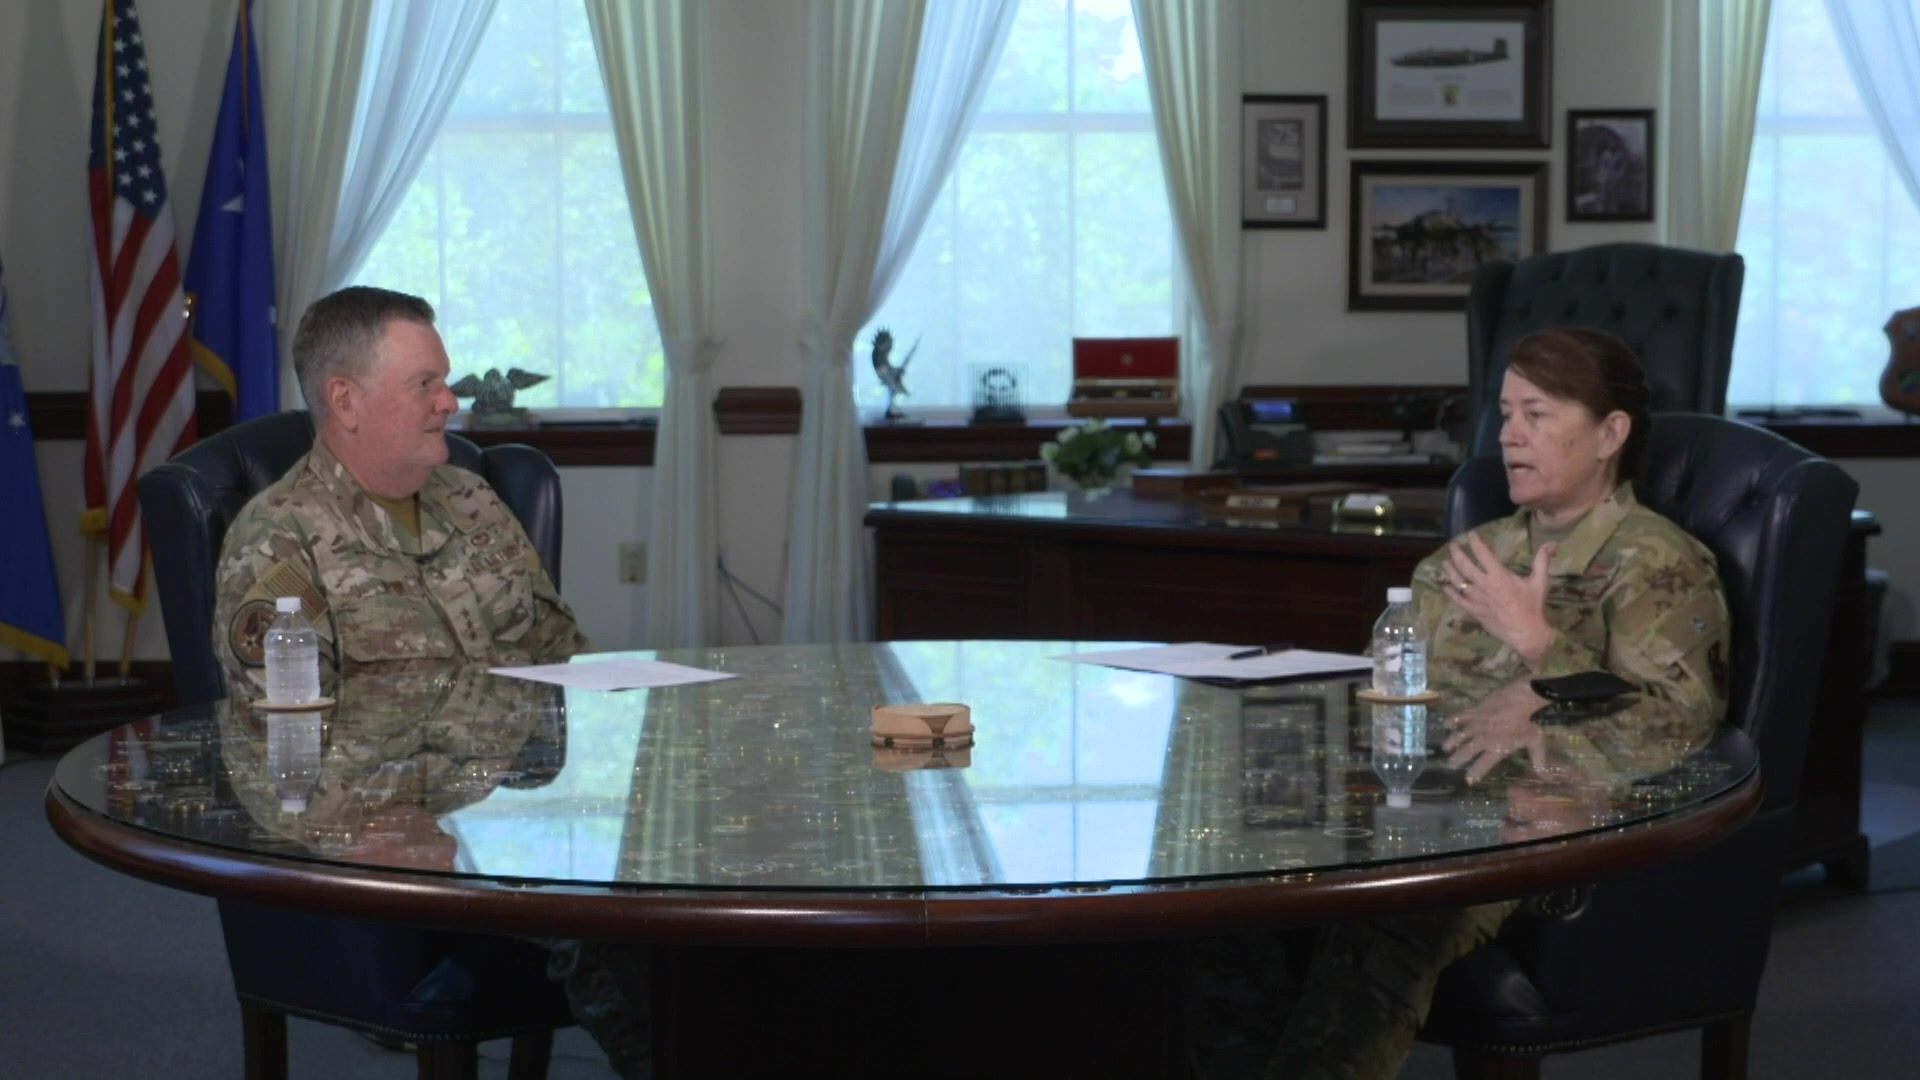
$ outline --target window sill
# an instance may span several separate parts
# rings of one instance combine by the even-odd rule
[[[1816,415],[1762,417],[1736,415],[1736,417],[1779,434],[1815,453],[1831,459],[1920,459],[1920,420],[1868,415],[1849,417]]]

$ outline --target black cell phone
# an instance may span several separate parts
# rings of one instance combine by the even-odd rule
[[[1560,703],[1591,703],[1609,700],[1639,690],[1635,685],[1608,671],[1596,670],[1558,677],[1535,679],[1530,683],[1535,692],[1548,700]]]

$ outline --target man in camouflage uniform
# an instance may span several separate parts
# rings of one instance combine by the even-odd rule
[[[363,675],[442,669],[450,661],[503,665],[561,661],[588,645],[517,520],[480,476],[449,466],[444,425],[459,406],[446,381],[450,365],[429,304],[416,297],[374,288],[350,286],[316,302],[303,317],[293,344],[295,369],[317,430],[313,450],[244,507],[226,536],[218,568],[214,644],[234,696],[264,696],[264,637],[278,597],[295,596],[320,639],[323,684],[344,686]],[[626,1073],[644,1068],[645,1010],[620,999],[617,1010],[601,1001],[611,977],[592,955],[583,960],[576,942],[542,942],[553,949],[552,976],[565,983],[576,1012]],[[409,819],[395,824],[409,857],[438,857],[430,810],[417,806],[394,811]],[[598,1018],[616,1011],[627,1019],[615,1032],[603,1034]]]
[[[1708,738],[1726,711],[1729,616],[1711,552],[1676,525],[1637,503],[1630,483],[1622,483],[1568,530],[1542,531],[1524,508],[1423,559],[1412,578],[1418,615],[1427,637],[1430,682],[1443,696],[1437,709],[1453,732],[1443,747],[1474,782],[1499,768],[1511,779],[1528,770],[1585,778],[1576,788],[1622,783],[1667,769]],[[1196,1069],[1201,1075],[1303,1078],[1380,1078],[1396,1076],[1431,1003],[1439,975],[1448,965],[1494,937],[1523,902],[1516,900],[1343,924],[1316,930],[1206,942],[1196,945],[1191,1017]],[[1456,604],[1456,549],[1523,579],[1535,576],[1536,550],[1547,552],[1544,614],[1553,633],[1543,661],[1535,668]],[[1548,702],[1531,691],[1530,679],[1608,669],[1640,690],[1628,706],[1568,724],[1541,724],[1536,718]]]
[[[446,385],[449,363],[424,300],[382,290],[354,286],[317,301],[303,319],[294,343],[295,366],[317,427],[313,450],[244,507],[226,536],[219,565],[214,645],[233,685],[264,691],[264,631],[272,623],[276,597],[299,596],[304,617],[319,633],[324,679],[367,664],[430,663],[458,659],[506,664],[562,660],[587,644],[516,519],[481,477],[446,464],[445,423],[459,406]]]

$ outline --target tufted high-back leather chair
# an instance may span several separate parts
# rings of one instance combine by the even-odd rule
[[[286,1077],[286,1016],[295,1015],[352,1028],[386,1040],[417,1044],[420,1075],[452,1078],[477,1076],[477,1043],[513,1037],[509,1076],[516,1080],[538,1080],[546,1074],[554,1029],[573,1022],[564,994],[545,977],[546,953],[522,941],[371,923],[224,898],[218,905],[242,1017],[247,1077]],[[247,501],[285,474],[311,447],[315,435],[307,412],[287,411],[247,421],[209,437],[139,478],[137,492],[149,539],[179,700],[184,706],[218,700],[227,694],[212,644],[216,564],[229,526]],[[481,449],[467,439],[449,435],[449,463],[483,476],[519,520],[557,587],[560,567],[561,495],[557,470],[543,452],[518,444]]]
[[[1472,453],[1498,454],[1498,393],[1512,346],[1527,333],[1555,326],[1575,326],[1607,331],[1633,348],[1647,374],[1651,411],[1724,413],[1745,265],[1740,255],[1700,252],[1641,243],[1617,243],[1482,265],[1471,283],[1468,304],[1469,401],[1474,417]]]
[[[1458,1077],[1538,1077],[1541,1056],[1687,1027],[1705,1027],[1705,1077],[1731,1080],[1744,1075],[1748,1028],[1767,954],[1776,897],[1809,734],[1817,716],[1821,666],[1806,659],[1824,654],[1858,484],[1839,467],[1768,431],[1712,415],[1655,415],[1635,491],[1640,502],[1670,519],[1713,551],[1726,594],[1732,629],[1728,721],[1746,730],[1757,748],[1766,788],[1761,810],[1734,835],[1697,856],[1589,888],[1566,913],[1552,918],[1516,915],[1497,939],[1446,969],[1422,1038],[1454,1046]],[[1454,535],[1513,512],[1499,457],[1479,457],[1464,463],[1449,488],[1448,529]]]

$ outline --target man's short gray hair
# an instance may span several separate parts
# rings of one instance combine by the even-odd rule
[[[373,363],[375,348],[388,322],[402,320],[433,326],[435,310],[424,298],[370,286],[348,286],[316,301],[303,314],[292,344],[294,370],[309,410],[317,425],[326,415],[325,386],[335,376],[364,377]]]

